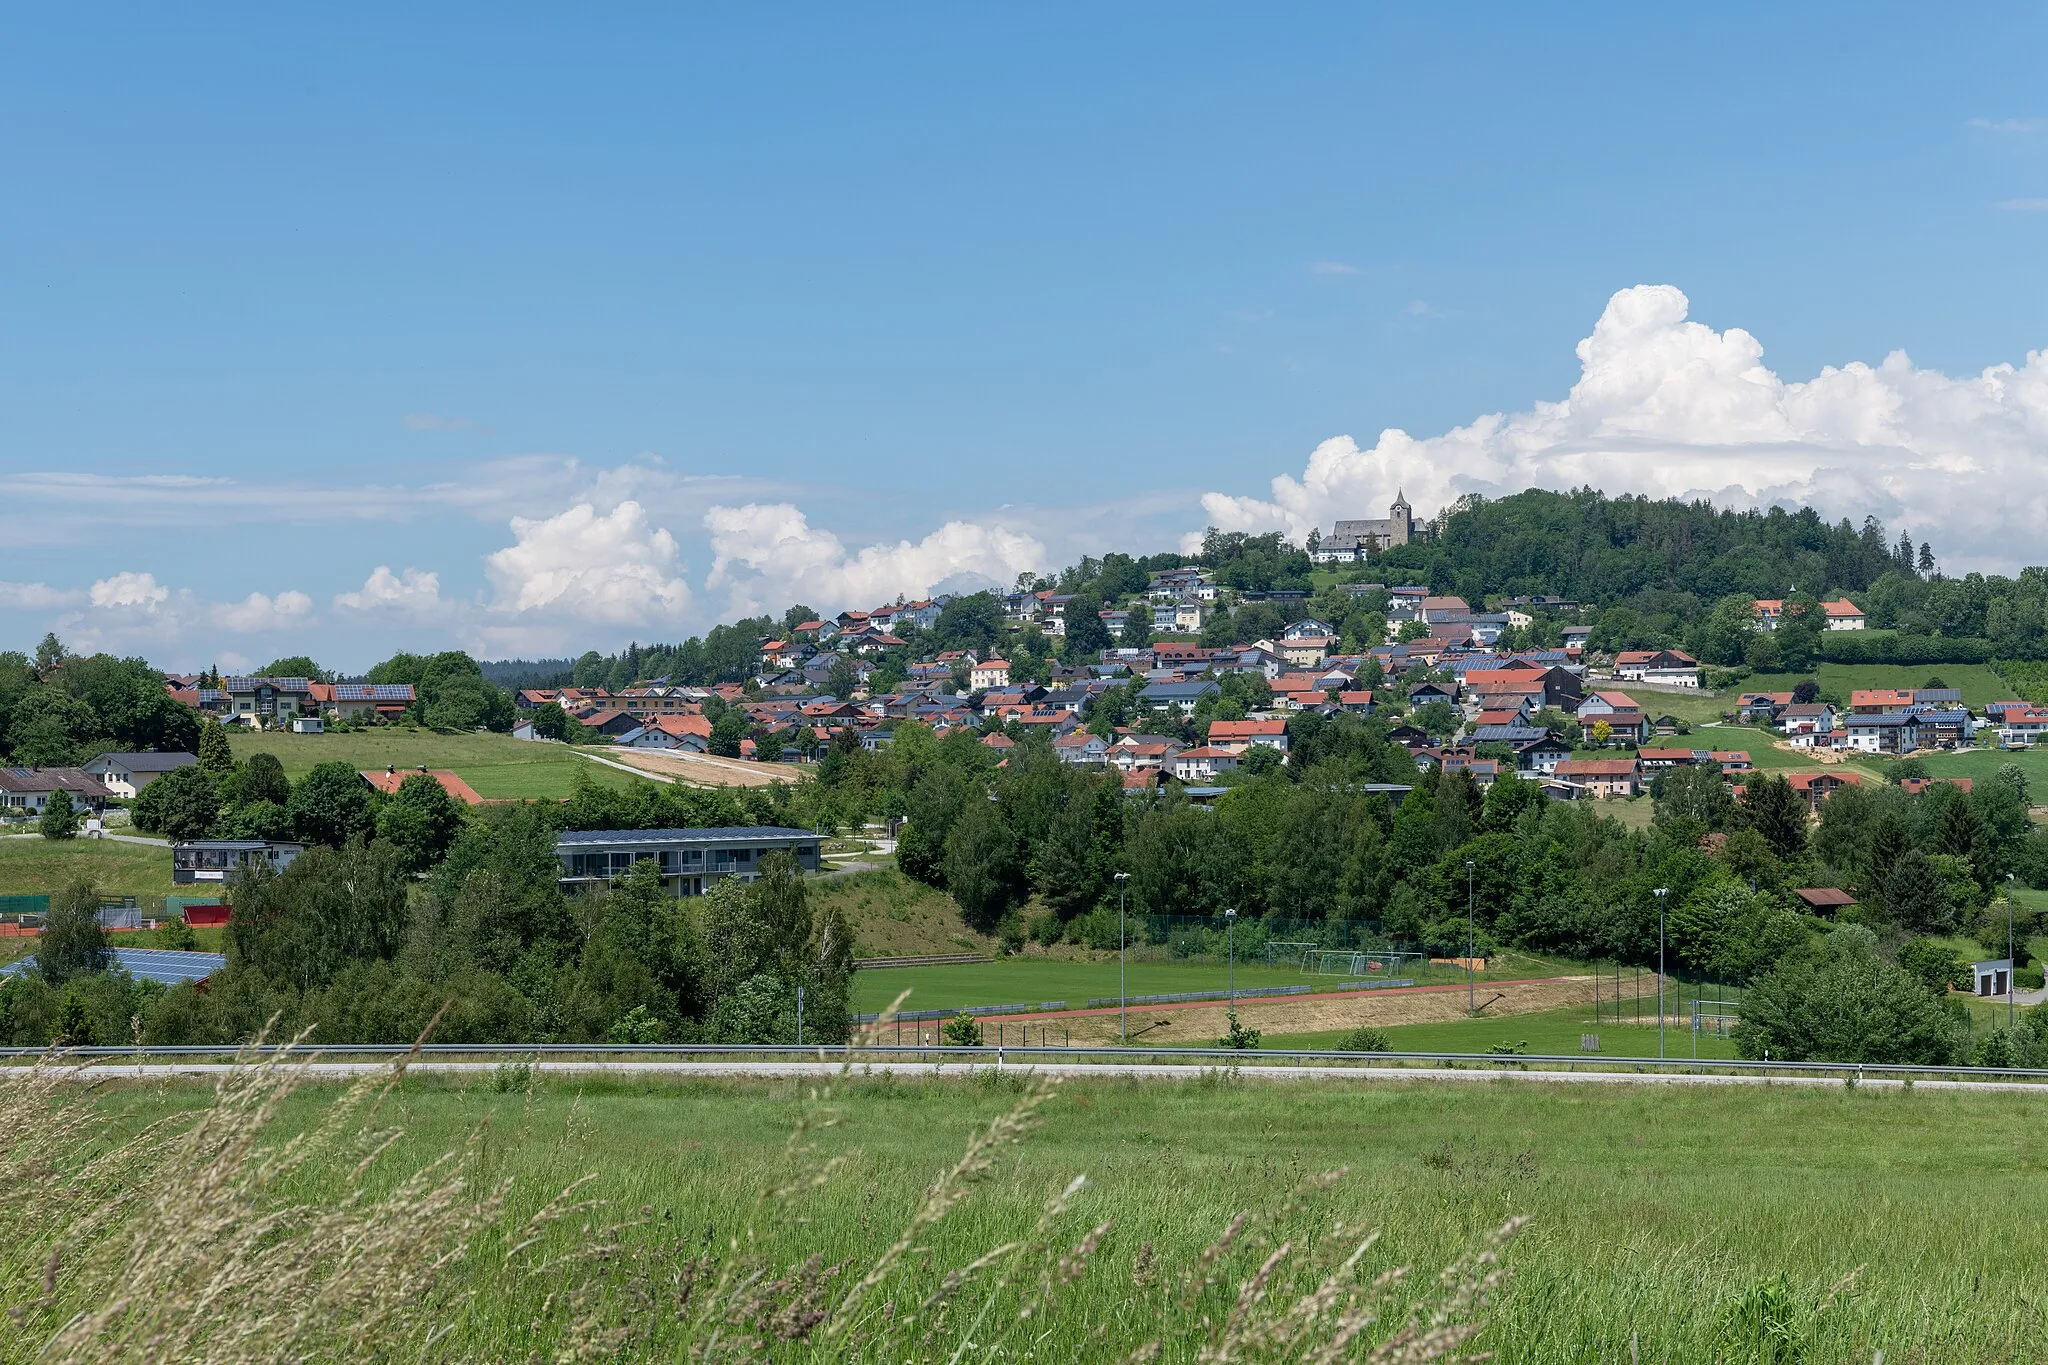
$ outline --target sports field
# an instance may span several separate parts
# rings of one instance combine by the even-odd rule
[[[1593,1022],[1589,1006],[1474,1019],[1454,1019],[1386,1027],[1390,1051],[1483,1053],[1497,1048],[1518,1046],[1529,1055],[1622,1057],[1657,1057],[1658,1045],[1652,998],[1640,1023]],[[1667,1057],[1725,1059],[1739,1055],[1730,1041],[1703,1034],[1695,1053],[1693,1036],[1675,1007],[1664,1040]],[[1272,1033],[1260,1040],[1264,1049],[1336,1049],[1346,1037],[1344,1029],[1308,1033]],[[1584,1050],[1581,1045],[1589,1033],[1598,1041],[1598,1053]]]
[[[818,1319],[873,1269],[875,1324],[918,1312],[909,1348],[857,1358],[1121,1360],[1149,1341],[1165,1341],[1164,1359],[1186,1359],[1276,1250],[1266,1293],[1289,1304],[1370,1231],[1362,1276],[1414,1265],[1402,1294],[1428,1291],[1437,1270],[1515,1214],[1532,1220],[1502,1256],[1510,1275],[1471,1346],[1507,1363],[1667,1361],[2004,1361],[2039,1357],[2038,1268],[2048,1254],[2048,1231],[2026,1212],[2039,1200],[2042,1100],[2032,1096],[1796,1088],[1573,1087],[1525,1083],[1255,1082],[1214,1074],[1184,1083],[1067,1080],[1016,1142],[985,1145],[950,1213],[913,1225],[925,1189],[990,1121],[1016,1104],[1024,1082],[845,1079],[820,1103],[810,1082],[589,1083],[405,1081],[373,1123],[404,1130],[374,1166],[373,1194],[477,1136],[475,1190],[510,1185],[485,1253],[451,1262],[431,1320],[443,1358],[556,1358],[571,1317],[617,1325],[600,1357],[681,1358],[678,1319],[727,1284],[764,1271],[732,1329],[763,1333],[779,1361],[855,1359],[844,1338],[826,1340]],[[207,1100],[206,1087],[114,1089],[97,1101],[127,1129]],[[71,1277],[56,1279],[58,1302],[0,1338],[0,1359],[27,1359],[70,1310]],[[358,1149],[330,1140],[290,1195],[334,1200]],[[548,1221],[524,1254],[504,1250],[559,1190],[588,1174],[577,1213]],[[334,1091],[307,1090],[285,1104],[274,1137],[317,1126]],[[948,1272],[1012,1241],[1023,1247],[948,1282]],[[41,1283],[44,1254],[24,1236],[21,1275]],[[913,1253],[885,1265],[885,1248],[910,1227]],[[1240,1212],[1253,1217],[1205,1257]]]
[[[275,754],[290,779],[297,780],[319,762],[342,761],[359,770],[427,767],[454,771],[485,799],[567,798],[578,774],[600,786],[627,787],[641,779],[579,756],[567,745],[517,741],[506,735],[479,733],[438,733],[430,730],[389,727],[350,733],[301,735],[278,731],[230,734],[231,745],[238,760],[260,751]]]
[[[1019,956],[985,963],[869,970],[855,975],[854,1009],[867,1014],[885,1008],[901,991],[910,991],[904,1010],[954,1009],[962,1006],[1063,1001],[1069,1008],[1083,1008],[1091,998],[1114,997],[1119,993],[1119,967],[1114,957],[1088,962],[1035,956]],[[1133,996],[1226,990],[1232,976],[1225,962],[1129,962],[1127,992]],[[1235,968],[1236,987],[1308,986],[1320,990],[1337,990],[1345,977],[1306,974],[1299,966],[1277,967],[1241,960]],[[1463,981],[1461,971],[1414,963],[1399,975],[1421,981]],[[1549,974],[1571,969],[1533,958],[1515,963],[1515,976]]]

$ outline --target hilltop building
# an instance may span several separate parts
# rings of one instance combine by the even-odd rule
[[[1399,491],[1386,519],[1356,519],[1336,521],[1330,534],[1320,539],[1311,550],[1311,561],[1318,563],[1346,563],[1364,561],[1370,553],[1424,538],[1403,493]]]

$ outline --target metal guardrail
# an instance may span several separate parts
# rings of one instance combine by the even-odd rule
[[[1250,1070],[1261,1063],[1353,1063],[1392,1069],[1421,1062],[1510,1072],[1561,1067],[1573,1071],[1695,1074],[1808,1075],[1861,1079],[1871,1076],[2048,1081],[2048,1068],[1986,1068],[1969,1066],[1772,1060],[1647,1058],[1576,1054],[1321,1051],[1300,1049],[1139,1048],[1108,1046],[959,1046],[883,1044],[858,1048],[743,1044],[605,1044],[341,1044],[318,1047],[179,1045],[152,1047],[0,1048],[0,1060],[200,1058],[231,1060],[244,1056],[294,1055],[337,1058],[472,1057],[521,1060],[553,1057],[640,1060],[671,1058],[679,1062],[751,1057],[812,1061],[842,1061],[857,1067],[865,1060],[933,1060],[1028,1065],[1034,1059],[1064,1062],[1090,1058],[1152,1066],[1222,1064]]]

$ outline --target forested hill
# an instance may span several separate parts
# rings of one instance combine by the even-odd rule
[[[1588,604],[1609,605],[1652,590],[1683,592],[1708,602],[1733,593],[1767,598],[1867,590],[1888,572],[1929,573],[1934,567],[1931,545],[1917,551],[1903,531],[1896,547],[1876,519],[1867,517],[1860,531],[1845,519],[1831,526],[1809,507],[1794,512],[1717,509],[1711,503],[1608,495],[1586,488],[1565,495],[1536,489],[1496,500],[1469,499],[1448,518],[1440,541],[1394,549],[1384,563],[1425,572],[1433,586],[1476,600],[1489,594],[1553,594]]]
[[[1328,592],[1331,579],[1421,585],[1479,604],[1514,595],[1555,595],[1581,605],[1600,649],[1681,646],[1713,665],[1742,663],[1753,598],[1799,599],[1802,604],[1850,595],[1867,612],[1872,634],[1828,639],[1828,657],[1848,662],[1921,662],[2048,658],[2048,571],[2030,567],[2016,577],[1942,574],[1934,546],[1866,516],[1859,528],[1846,519],[1830,524],[1811,509],[1734,510],[1698,501],[1531,490],[1498,499],[1464,498],[1449,513],[1437,538],[1387,550],[1370,561],[1317,573],[1306,550],[1280,536],[1209,531],[1198,553],[1137,555],[1133,547],[1083,559],[1053,574],[1023,576],[1016,587],[1073,594],[1103,607],[1137,606],[1150,574],[1186,564],[1207,569],[1231,599],[1202,626],[1203,644],[1229,644],[1277,630],[1287,610],[1335,619],[1359,601]],[[785,613],[726,623],[677,644],[634,645],[612,656],[589,650],[579,658],[485,664],[486,675],[506,685],[614,686],[657,675],[692,684],[740,680],[752,674],[761,636],[782,634],[817,611],[795,603]],[[933,647],[990,647],[996,640],[949,627],[987,620],[988,610],[949,611],[939,631],[911,641],[912,655]],[[1312,592],[1304,607],[1234,599],[1278,588]],[[879,604],[830,602],[828,610]]]

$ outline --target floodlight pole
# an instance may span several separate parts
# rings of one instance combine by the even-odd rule
[[[1468,873],[1468,945],[1467,950],[1468,986],[1468,1018],[1476,1013],[1476,978],[1474,964],[1474,956],[1476,944],[1476,923],[1474,911],[1473,881],[1475,866],[1474,860],[1468,858],[1465,863]]]
[[[2016,992],[2017,960],[2015,954],[2014,927],[2014,873],[2008,873],[2008,1029],[2014,1028],[2014,999]]]
[[[1120,930],[1119,963],[1119,984],[1120,988],[1119,1011],[1120,1045],[1127,1045],[1127,997],[1126,978],[1127,938],[1125,926],[1125,896],[1130,873],[1119,872],[1113,875],[1119,887],[1119,926]]]
[[[1234,924],[1238,913],[1234,907],[1225,909],[1228,950],[1228,985],[1229,1005],[1234,1011]]]
[[[1670,888],[1655,888],[1654,893],[1658,900],[1659,914],[1658,997],[1659,1035],[1659,1060],[1665,1057],[1665,913],[1666,900]]]

